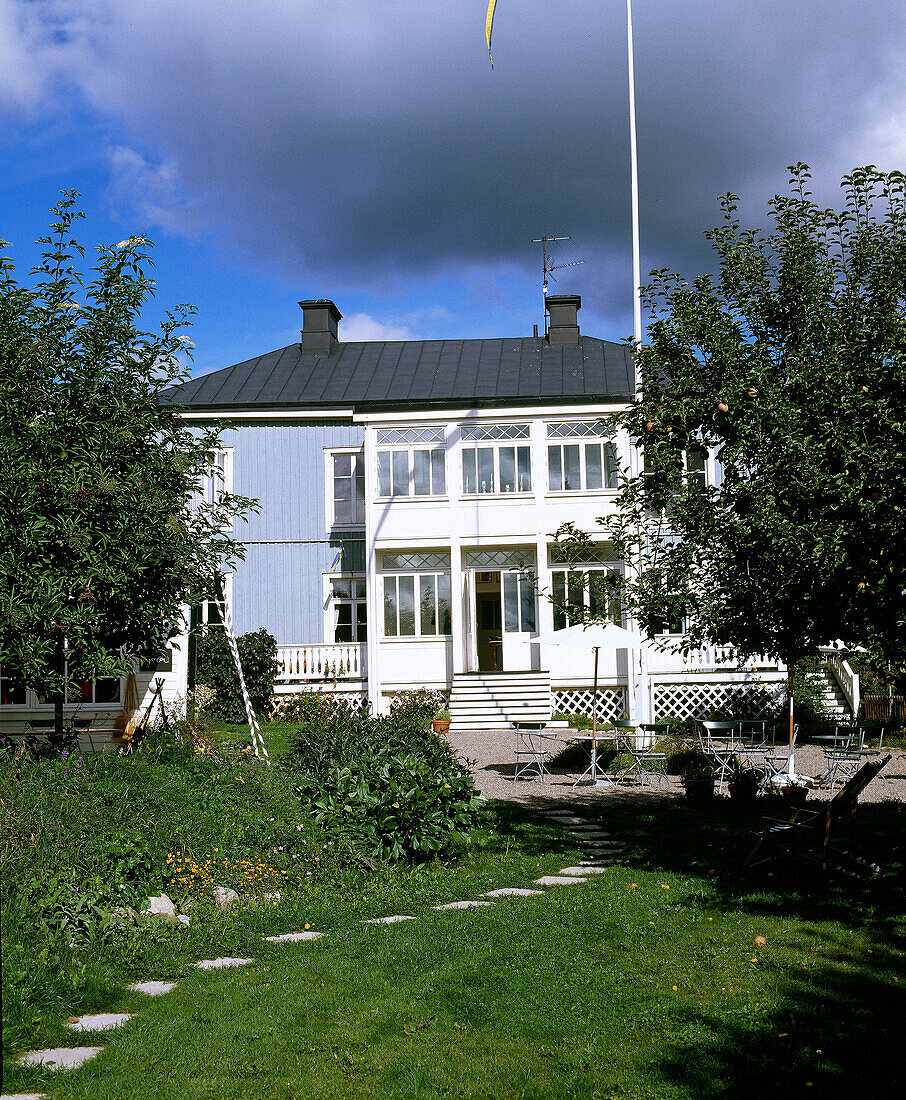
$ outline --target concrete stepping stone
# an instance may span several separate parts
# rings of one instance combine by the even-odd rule
[[[575,876],[548,875],[542,877],[537,880],[534,880],[536,884],[545,886],[562,885],[572,885],[581,883],[587,881],[585,877]]]
[[[78,1067],[97,1056],[104,1048],[100,1046],[90,1046],[73,1048],[56,1048],[29,1052],[17,1060],[21,1065],[34,1067],[43,1066],[52,1070],[73,1069]]]
[[[488,892],[482,896],[492,898],[510,896],[526,897],[531,896],[542,896],[544,891],[524,888],[500,888]]]
[[[45,1094],[33,1093],[23,1094],[4,1094],[0,1096],[0,1100],[45,1100]]]
[[[592,824],[587,826],[573,826],[569,831],[575,835],[604,838],[613,836],[610,832]]]
[[[413,916],[409,915],[393,915],[379,918],[373,918],[365,920],[361,923],[368,924],[390,924],[417,919]]]
[[[432,907],[434,909],[439,911],[459,909],[465,909],[474,907],[489,906],[493,904],[491,901],[481,900],[466,900],[462,901],[455,901]]]
[[[132,1014],[122,1013],[102,1013],[81,1016],[76,1022],[67,1022],[65,1026],[75,1031],[83,1032],[105,1030],[121,1026],[132,1019]]]
[[[264,937],[267,942],[275,943],[296,942],[308,942],[316,940],[324,936],[324,933],[313,931],[303,931],[299,932],[291,932],[280,935]]]
[[[210,960],[203,960],[194,964],[196,968],[206,970],[235,967],[247,965],[255,961],[253,958],[238,958],[223,957]]]
[[[585,866],[569,867],[563,868],[557,871],[558,875],[578,876],[605,873],[609,868],[598,866],[594,867],[586,865]]]
[[[165,994],[176,988],[177,982],[157,981],[151,981],[139,982],[131,984],[128,988],[133,991],[139,992],[149,996],[157,996]]]

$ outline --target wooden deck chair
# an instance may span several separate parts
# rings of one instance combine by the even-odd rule
[[[836,834],[846,829],[851,835],[859,797],[868,785],[891,760],[888,754],[884,759],[864,764],[856,773],[821,809],[808,809],[804,806],[795,808],[788,820],[765,818],[760,832],[742,867],[743,871],[757,865],[788,856],[798,857],[818,864],[825,870],[838,870],[846,874],[861,876],[879,873],[880,868],[833,844]]]

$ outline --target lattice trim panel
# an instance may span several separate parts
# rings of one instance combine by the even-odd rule
[[[669,718],[677,720],[694,719],[704,719],[715,713],[723,714],[742,719],[764,719],[774,717],[785,697],[785,683],[774,683],[654,684],[654,716],[657,721]]]
[[[624,689],[600,689],[597,694],[591,689],[564,689],[552,691],[552,711],[573,714],[577,713],[592,716],[593,702],[596,698],[596,717],[598,721],[609,722],[623,720],[626,716],[626,693]]]
[[[416,445],[426,443],[444,443],[444,428],[426,427],[425,428],[389,429],[377,430],[377,442],[378,446],[387,445]]]
[[[298,695],[316,693],[330,695],[335,699],[343,701],[353,710],[361,714],[367,714],[369,706],[367,693],[359,691],[346,691],[326,685],[322,687],[305,685],[297,691],[283,692],[273,698],[270,707],[270,718],[279,718],[281,710],[290,704]]]

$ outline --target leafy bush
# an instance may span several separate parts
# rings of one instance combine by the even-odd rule
[[[359,752],[354,764],[335,764],[327,771],[321,794],[315,798],[316,820],[331,833],[378,857],[391,860],[415,859],[450,853],[467,844],[469,831],[477,822],[477,813],[484,801],[476,793],[470,774],[460,765],[452,762],[439,766],[424,755],[411,752],[367,748]]]
[[[214,690],[216,696],[208,709],[209,715],[217,721],[240,723],[247,721],[237,673],[224,630],[214,626],[199,633],[197,646],[196,669],[196,680]],[[273,683],[277,670],[277,642],[264,628],[239,636],[237,645],[249,696],[256,715],[267,714],[273,695]]]

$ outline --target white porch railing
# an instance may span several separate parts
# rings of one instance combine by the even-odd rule
[[[829,651],[823,651],[823,657],[825,665],[829,669],[845,698],[854,717],[859,714],[860,698],[859,676],[852,668],[841,652]]]
[[[763,656],[755,656],[742,660],[734,646],[707,646],[684,653],[661,650],[652,645],[647,651],[647,669],[649,673],[657,674],[705,671],[752,671],[752,666],[778,668],[777,663]]]
[[[325,643],[278,646],[278,669],[276,680],[283,683],[332,680],[364,680],[367,676],[367,646],[363,643]]]

